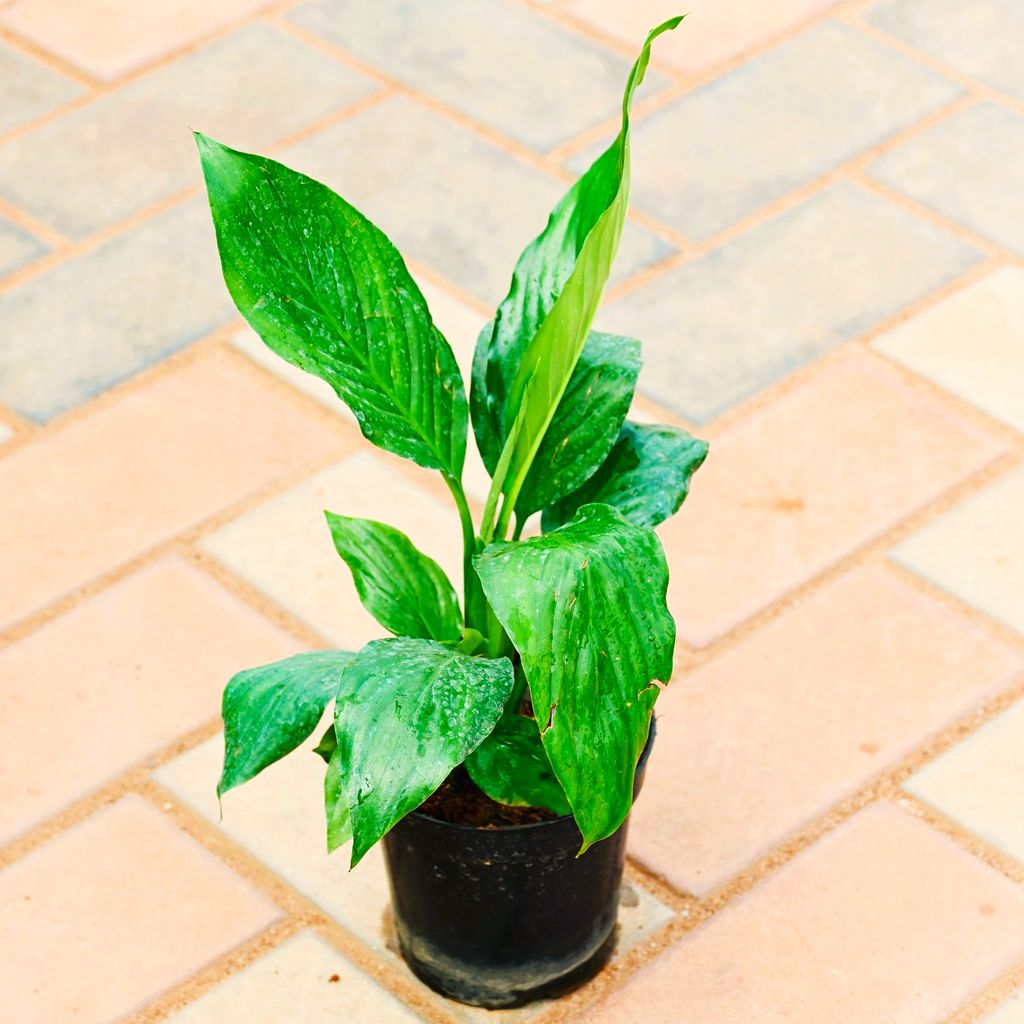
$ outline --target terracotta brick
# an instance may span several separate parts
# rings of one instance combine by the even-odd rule
[[[638,802],[630,837],[633,854],[680,889],[703,896],[799,828],[813,820],[935,732],[1011,682],[1024,665],[1024,656],[907,586],[885,567],[870,567],[840,578],[744,641],[671,685],[658,702],[658,740],[642,798]]]
[[[176,737],[219,716],[220,693],[227,679],[239,668],[276,660],[298,651],[298,644],[178,558],[166,558],[144,569],[1,651],[0,742],[0,841],[53,812]]]
[[[710,456],[696,478],[683,512],[660,529],[671,568],[669,602],[678,620],[680,636],[691,645],[703,646],[799,584],[911,514],[998,455],[1005,445],[932,398],[906,385],[892,369],[871,356],[853,348],[787,394],[712,439]]]
[[[182,981],[275,920],[279,911],[137,796],[128,796],[38,849],[0,874],[0,958],[4,965],[4,1015],[23,1024],[48,1024],[72,1020],[80,1024],[104,1024],[135,1009]]]
[[[194,524],[223,507],[307,464],[344,448],[341,441],[317,422],[265,388],[224,356],[207,354],[83,418],[55,429],[0,461],[0,493],[14,497],[0,504],[0,533],[6,540],[0,551],[0,624],[9,623]]]
[[[169,1024],[225,1024],[230,1021],[244,1021],[248,1024],[282,1024],[286,1021],[300,1020],[305,1024],[336,1024],[340,1021],[379,1021],[383,1024],[414,1024],[421,1019],[311,932],[302,932],[220,984],[183,1010],[169,1017]]]
[[[684,74],[695,75],[703,73],[744,51],[785,33],[806,18],[832,5],[836,0],[778,0],[770,4],[732,0],[697,0],[689,5],[681,5],[675,0],[630,0],[629,4],[615,0],[570,0],[567,11],[602,32],[610,34],[632,48],[639,45],[649,28],[684,10],[690,12],[685,21],[675,32],[661,38],[655,49],[655,62],[671,66]]]
[[[114,79],[138,68],[264,6],[267,0],[217,0],[216,4],[197,0],[151,0],[138,4],[126,4],[119,0],[86,0],[70,5],[59,0],[16,0],[0,12],[0,23],[99,79]]]
[[[1002,973],[1024,953],[1024,891],[919,820],[890,805],[877,805],[862,812],[646,966],[606,1004],[577,1019],[592,1024],[752,1024],[820,1024],[828,1019],[853,1024],[932,1024],[945,1019],[990,980]]]

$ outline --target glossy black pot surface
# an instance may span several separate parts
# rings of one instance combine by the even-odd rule
[[[626,841],[628,818],[615,834],[576,857],[583,839],[572,816],[519,826],[482,828],[453,824],[414,811],[393,828],[384,840],[395,923],[402,954],[414,973],[435,990],[461,1002],[492,1008],[517,1006],[536,999],[559,995],[590,979],[607,962],[613,948]],[[635,774],[634,800],[640,791],[655,732],[654,722]]]

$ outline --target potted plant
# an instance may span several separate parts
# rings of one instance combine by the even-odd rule
[[[708,447],[679,428],[626,422],[640,365],[638,341],[590,331],[618,244],[629,198],[629,106],[649,62],[651,42],[681,21],[675,17],[651,31],[625,85],[620,133],[555,207],[546,227],[518,259],[508,294],[478,338],[469,401],[453,355],[397,250],[378,228],[326,186],[266,158],[236,151],[196,134],[225,280],[238,309],[270,348],[289,362],[327,381],[354,413],[365,437],[375,445],[442,473],[458,511],[464,544],[463,602],[440,566],[389,525],[326,512],[328,527],[365,606],[391,635],[356,652],[314,651],[235,675],[224,691],[225,755],[219,795],[246,781],[308,739],[333,701],[333,718],[316,749],[327,763],[324,787],[329,851],[352,839],[352,867],[383,838],[400,947],[411,968],[431,986],[464,1002],[502,1007],[563,990],[593,974],[611,953],[628,816],[653,736],[652,708],[672,669],[675,626],[666,606],[667,564],[653,527],[678,510]],[[477,445],[493,480],[480,520],[475,522],[461,482],[470,410]],[[540,511],[542,534],[521,539],[523,524]]]

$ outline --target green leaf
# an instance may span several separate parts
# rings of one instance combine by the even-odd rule
[[[542,537],[493,544],[473,560],[487,597],[521,657],[546,752],[583,835],[583,849],[614,832],[630,810],[635,766],[647,738],[651,712],[659,689],[651,681],[670,679],[676,628],[665,604],[669,568],[655,532],[633,525],[608,505],[588,505],[581,509],[571,523]]]
[[[405,534],[393,527],[376,521],[344,517],[330,512],[325,512],[336,550],[351,570],[356,588],[362,603],[384,628],[396,635],[455,641],[460,639],[462,620],[455,591],[440,565],[417,549]]]
[[[465,766],[474,783],[491,799],[506,805],[544,807],[560,815],[570,814],[571,810],[561,786],[556,778],[542,743],[538,724],[534,719],[515,714],[506,714],[494,731],[466,760]]]
[[[506,496],[496,532],[501,535],[517,502],[531,464],[579,359],[616,253],[628,205],[630,167],[629,114],[632,98],[649,64],[651,43],[658,35],[676,27],[682,19],[678,16],[651,30],[629,77],[623,99],[621,129],[615,140],[572,187],[554,209],[543,232],[523,252],[516,265],[510,291],[497,310],[490,335],[481,336],[474,359],[472,397],[474,429],[486,464],[494,466],[492,486],[483,518],[484,537],[489,540],[498,495]]]
[[[653,528],[676,513],[687,496],[692,476],[705,460],[708,452],[708,442],[693,437],[681,428],[663,425],[644,425],[627,422],[623,426],[618,438],[608,457],[592,477],[576,490],[544,511],[542,522],[544,531],[548,532],[571,520],[580,507],[594,502],[615,506],[630,522]]]
[[[449,344],[433,324],[426,302],[396,249],[379,229],[325,185],[265,157],[235,151],[196,132],[225,281],[236,306],[270,349],[292,364],[327,381],[353,411],[366,438],[383,449],[459,478],[464,460],[467,429],[467,406],[462,380]]]
[[[337,740],[335,735],[333,719],[329,726],[312,752],[318,755],[327,763],[329,763],[334,752],[337,748]]]
[[[598,469],[614,445],[629,409],[640,368],[640,343],[633,339],[595,332],[591,332],[526,477],[516,505],[516,515],[520,521],[579,487]]]
[[[341,749],[336,746],[329,758],[325,776],[324,789],[328,854],[332,852],[352,838],[351,818],[344,792],[343,780],[345,773]]]
[[[225,726],[225,750],[223,772],[217,789],[218,797],[252,778],[265,768],[293,750],[312,734],[330,701],[334,699],[342,674],[356,655],[340,651],[314,651],[296,655],[282,661],[236,673],[225,688],[222,703],[222,714]]]
[[[342,783],[345,802],[351,814],[353,835],[352,866],[403,816],[418,807],[494,729],[513,685],[513,668],[507,658],[493,660],[463,655],[452,647],[419,638],[395,638],[370,642],[352,659],[335,703],[335,726],[340,754],[347,767]]]

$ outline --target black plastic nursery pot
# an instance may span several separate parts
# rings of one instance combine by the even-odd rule
[[[608,960],[613,949],[629,817],[615,833],[577,857],[583,838],[572,816],[529,824],[484,828],[444,822],[416,810],[398,823],[384,839],[395,924],[402,955],[413,972],[434,990],[461,1002],[491,1008],[509,1007],[563,994],[594,976]],[[654,719],[634,777],[634,802],[641,788],[655,734]]]

